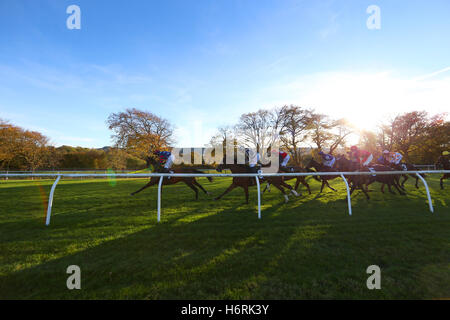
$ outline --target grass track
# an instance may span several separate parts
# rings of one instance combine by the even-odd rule
[[[450,298],[450,187],[443,191],[439,190],[437,176],[429,179],[436,214],[429,213],[424,187],[416,190],[411,182],[407,186],[408,196],[381,194],[378,183],[372,186],[371,202],[358,191],[352,199],[353,215],[348,217],[344,183],[336,179],[331,182],[338,192],[327,190],[319,196],[319,184],[310,179],[313,194],[291,199],[286,205],[276,189],[262,197],[262,220],[257,220],[256,189],[251,189],[249,206],[245,204],[242,189],[236,189],[216,203],[201,192],[199,201],[194,201],[193,191],[181,184],[165,187],[163,191],[162,222],[156,224],[156,188],[151,188],[133,197],[128,194],[143,185],[146,179],[101,180],[62,180],[56,189],[51,227],[44,227],[46,203],[52,180],[0,181],[0,299],[314,299],[344,298],[359,299],[417,299]],[[82,290],[67,290],[66,285],[66,267],[73,264],[81,266]],[[381,290],[368,290],[366,268],[374,264],[381,267]],[[212,184],[202,178],[198,181],[216,196],[228,186],[230,178],[216,178]]]

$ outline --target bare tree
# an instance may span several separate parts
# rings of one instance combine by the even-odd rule
[[[236,129],[240,143],[247,147],[254,148],[260,152],[262,156],[264,156],[268,147],[272,146],[277,139],[281,130],[282,122],[278,114],[272,111],[260,109],[256,112],[243,114],[240,118],[239,123],[236,125]]]
[[[301,163],[302,155],[300,151],[301,145],[307,138],[310,131],[313,111],[310,109],[304,109],[298,106],[291,105],[289,106],[286,105],[277,110],[278,116],[281,122],[280,129],[280,139],[284,147],[290,150],[293,156],[293,161],[298,165]]]
[[[234,140],[236,139],[236,133],[233,127],[231,126],[222,126],[217,129],[217,131],[215,135],[211,137],[209,144],[209,146],[213,147],[217,145],[221,145],[225,146],[229,143],[234,144]]]

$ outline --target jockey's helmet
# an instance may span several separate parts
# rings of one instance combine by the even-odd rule
[[[442,154],[444,156],[448,156],[450,153],[449,151],[443,151]]]
[[[388,154],[390,152],[388,150],[384,150],[383,153],[384,154]]]
[[[352,151],[354,151],[358,150],[358,147],[357,146],[353,146],[349,149]]]

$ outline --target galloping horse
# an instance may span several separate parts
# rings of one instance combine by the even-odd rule
[[[450,161],[442,156],[440,156],[437,161],[435,165],[437,166],[435,167],[443,167],[444,170],[450,170]],[[444,173],[442,177],[440,179],[440,186],[442,190],[444,189],[443,182],[444,179],[448,179],[450,178],[450,174],[448,173]]]
[[[336,172],[338,171],[334,169],[324,165],[318,162],[313,159],[312,158],[306,167],[307,170],[313,168],[318,172]],[[315,180],[322,181],[322,185],[320,190],[320,194],[322,192],[325,185],[329,188],[334,191],[338,191],[329,185],[328,180],[331,180],[336,178],[340,176],[336,175],[327,175],[325,176],[320,176],[318,179],[317,176],[314,176]]]
[[[306,177],[304,176],[284,176],[284,181],[294,179],[296,179],[296,181],[294,189],[296,192],[301,182],[307,189],[309,194],[311,194],[310,186],[309,185],[306,181]],[[304,168],[296,166],[288,168],[292,168],[292,171],[289,171],[294,173],[299,172],[310,172],[313,170],[308,170]],[[269,192],[270,190],[270,182],[268,181],[263,193],[269,188]]]
[[[382,164],[390,167],[396,170],[397,171],[418,171],[418,169],[412,164],[407,163],[399,164],[396,165],[385,160]],[[408,176],[409,175],[406,174],[402,175],[404,179],[400,184],[400,185],[404,191],[404,186],[405,182],[408,180]],[[413,174],[409,174],[412,177],[416,179],[415,186],[418,190],[419,187],[418,182],[419,178],[417,175]],[[425,174],[421,174],[422,177],[425,178]]]
[[[256,181],[254,177],[233,177],[232,184],[219,196],[214,199],[218,200],[235,188],[240,187],[244,189],[247,205],[249,201],[248,187],[256,185]],[[293,195],[297,196],[301,196],[294,189],[293,187],[287,184],[283,181],[283,177],[265,177],[263,180],[273,185],[283,193],[286,202],[288,202],[289,198],[285,191],[283,187],[288,188]],[[226,164],[224,156],[223,164],[219,164],[216,169],[218,172],[222,172],[223,169],[229,169],[233,173],[252,173],[249,167],[243,164]]]
[[[161,185],[170,185],[175,184],[179,182],[183,182],[192,189],[195,193],[195,199],[198,200],[198,191],[197,187],[201,189],[205,194],[209,195],[211,194],[207,191],[197,182],[195,177],[173,177],[173,176],[169,178],[165,176]],[[150,181],[144,186],[138,190],[130,194],[133,196],[147,188],[152,186],[158,184],[162,177],[151,177]],[[172,168],[173,173],[204,173],[193,168]],[[151,161],[155,168],[159,166],[155,161]],[[212,182],[211,176],[206,178],[211,182]]]
[[[398,184],[398,179],[399,179],[397,175],[376,175],[376,171],[395,171],[391,167],[375,164],[368,167],[359,167],[349,160],[344,157],[341,157],[336,160],[336,166],[341,171],[353,172],[351,171],[360,172],[374,172],[374,175],[352,175],[346,177],[351,184],[350,196],[356,188],[360,188],[366,196],[369,201],[370,198],[368,194],[367,186],[374,182],[378,182],[382,183],[381,191],[384,193],[384,187],[387,183],[390,193],[395,194],[395,192],[391,189],[391,185],[395,187],[401,195],[405,195]],[[373,169],[374,171],[369,170]]]

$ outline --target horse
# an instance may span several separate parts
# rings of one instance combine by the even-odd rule
[[[198,200],[198,191],[197,187],[201,189],[207,196],[211,194],[203,188],[196,180],[196,177],[175,177],[173,176],[169,178],[166,177],[163,179],[162,186],[167,185],[172,185],[181,182],[185,183],[189,187],[195,192],[195,200]],[[150,181],[144,186],[138,190],[129,194],[133,196],[147,188],[152,186],[158,184],[162,177],[151,177]],[[173,173],[204,173],[194,168],[174,168],[170,169]],[[207,177],[208,181],[212,182],[212,177]],[[157,164],[153,166],[157,168],[161,166]],[[161,171],[160,169],[156,172]],[[152,162],[155,164],[155,161]]]
[[[249,201],[248,187],[257,185],[254,177],[233,177],[232,184],[219,196],[214,199],[218,200],[235,188],[240,187],[244,189],[247,205]],[[296,196],[300,196],[302,194],[297,193],[292,186],[288,185],[283,181],[283,177],[265,177],[264,180],[273,185],[283,193],[285,199],[285,203],[288,203],[289,198],[285,191],[283,187],[288,188],[292,194]],[[226,164],[225,158],[224,156],[223,163],[218,165],[216,168],[216,170],[221,173],[223,169],[229,169],[233,173],[252,173],[251,168],[246,165],[242,164]]]
[[[313,159],[311,159],[306,167],[307,171],[313,168],[318,172],[336,172],[338,171],[334,169],[324,165],[318,162]],[[331,180],[336,178],[340,176],[337,175],[327,175],[323,176],[319,176],[321,177],[314,176],[315,179],[320,182],[321,181],[322,183],[320,191],[320,193],[322,192],[325,185],[332,190],[336,192],[337,190],[333,188],[329,185],[328,180]]]
[[[384,194],[384,187],[387,183],[390,193],[395,194],[395,193],[390,186],[394,186],[398,191],[402,195],[406,195],[401,189],[398,181],[399,179],[397,175],[376,175],[376,172],[385,171],[395,171],[390,167],[378,164],[370,165],[370,167],[361,167],[349,160],[344,157],[341,157],[336,160],[336,166],[341,171],[353,172],[351,171],[360,172],[374,172],[374,175],[353,175],[346,177],[351,184],[350,196],[356,188],[360,188],[363,192],[368,200],[370,199],[368,192],[367,186],[374,182],[378,182],[382,183],[381,190]],[[370,170],[373,169],[374,171]]]
[[[444,156],[440,156],[437,161],[435,165],[437,167],[441,167],[445,170],[450,170],[450,162],[448,158],[444,158]],[[440,179],[440,187],[442,191],[444,189],[443,182],[444,179],[449,179],[450,177],[450,173],[444,173],[442,177]]]
[[[417,167],[412,164],[407,163],[397,164],[391,163],[387,161],[384,159],[383,163],[380,163],[380,164],[388,166],[396,170],[397,171],[418,171]],[[408,179],[408,174],[403,174],[405,175],[402,175],[404,178],[400,185],[404,191],[405,190],[404,185],[405,183]],[[419,178],[417,175],[413,174],[409,174],[412,177],[416,179],[415,186],[418,190],[419,187],[418,182]],[[422,177],[424,178],[427,176],[424,174],[422,174]]]
[[[307,189],[309,194],[311,195],[310,185],[306,182],[306,176],[284,176],[284,181],[294,179],[296,179],[294,190],[297,191],[300,184],[301,182]],[[288,172],[294,172],[292,173],[299,172],[310,172],[313,170],[308,170],[304,168],[296,166],[292,167],[289,167],[290,171]],[[264,193],[268,188],[270,192],[270,182],[268,181],[266,186],[264,190],[261,192]]]

